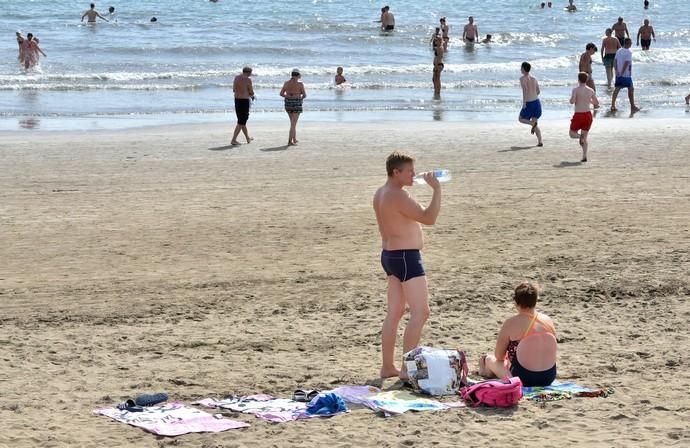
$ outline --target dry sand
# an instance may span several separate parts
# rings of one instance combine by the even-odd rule
[[[334,446],[688,446],[690,439],[689,317],[690,122],[635,119],[596,121],[592,136],[590,162],[580,166],[577,142],[568,139],[566,121],[543,122],[546,147],[535,149],[527,127],[511,123],[473,125],[456,123],[301,124],[299,147],[284,150],[288,123],[249,123],[256,142],[236,148],[217,148],[229,141],[230,125],[142,129],[123,132],[0,134],[0,447],[129,446],[143,447]],[[94,408],[115,403],[141,392],[164,391],[183,401],[232,393],[268,393],[288,397],[296,387],[321,388],[364,383],[377,377],[385,282],[378,260],[380,243],[370,202],[373,192],[385,180],[384,159],[392,149],[407,149],[418,157],[418,169],[441,167],[451,169],[455,179],[444,186],[442,211],[437,225],[426,229],[427,245],[424,257],[430,283],[432,315],[422,338],[425,345],[465,348],[475,371],[478,355],[492,349],[499,324],[511,314],[510,291],[521,279],[534,279],[544,286],[541,309],[554,317],[560,331],[559,377],[586,385],[614,387],[615,394],[605,399],[582,398],[540,405],[524,402],[515,410],[457,410],[383,418],[363,409],[329,420],[272,424],[242,414],[235,417],[253,424],[245,430],[162,438],[90,413]],[[428,186],[416,186],[412,194],[425,203],[430,197]]]

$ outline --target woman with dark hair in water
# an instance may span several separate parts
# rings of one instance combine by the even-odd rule
[[[20,52],[20,61],[24,67],[27,70],[33,67],[38,64],[39,58],[39,53],[46,57],[47,56],[41,49],[38,44],[34,39],[32,33],[28,33],[26,39],[22,42]]]

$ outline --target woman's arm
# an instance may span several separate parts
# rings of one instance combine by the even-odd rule
[[[507,320],[503,325],[498,335],[494,353],[497,361],[501,362],[500,361],[504,359],[510,340],[510,338],[507,329]]]

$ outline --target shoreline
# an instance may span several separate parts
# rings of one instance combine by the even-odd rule
[[[10,117],[0,117],[0,134],[20,133],[25,135],[32,132],[91,132],[146,129],[174,126],[235,125],[236,118],[233,111],[213,113],[172,113],[137,115],[86,116],[83,117],[57,116],[40,117],[32,116]],[[483,112],[447,111],[439,109],[419,111],[412,110],[372,111],[306,111],[300,119],[299,126],[305,123],[340,124],[375,123],[445,123],[452,125],[459,123],[507,123],[516,121],[519,111]],[[628,108],[620,108],[615,114],[603,108],[595,112],[595,120],[604,120],[608,123],[620,120],[631,119],[684,121],[690,119],[690,106],[684,104],[664,109],[644,109],[631,116]],[[284,112],[251,112],[248,126],[288,122]],[[540,118],[540,122],[571,120],[572,110],[547,110],[547,118]]]

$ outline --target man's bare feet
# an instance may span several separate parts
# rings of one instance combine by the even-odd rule
[[[231,144],[233,146],[237,146],[241,145],[241,143],[236,141],[232,141]]]
[[[615,112],[619,110],[615,107],[613,105],[610,110],[611,112]]]
[[[380,377],[382,378],[386,378],[399,377],[401,373],[397,368],[393,367],[391,368],[381,368],[380,373]]]
[[[537,145],[537,147],[542,147],[544,146],[543,143],[544,142],[539,142]]]
[[[641,110],[639,107],[633,106],[631,108],[631,112],[637,112]]]
[[[247,139],[247,144],[251,143],[254,139],[255,138],[249,137]]]

